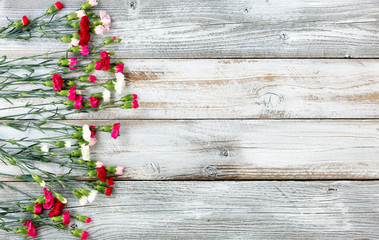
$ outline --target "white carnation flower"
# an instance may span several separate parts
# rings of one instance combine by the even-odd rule
[[[83,132],[83,139],[88,142],[90,142],[91,138],[91,131],[89,127],[89,125],[85,124],[84,124],[82,128]]]
[[[88,202],[91,203],[94,201],[97,195],[98,191],[96,190],[92,190],[89,195],[88,198]]]
[[[125,87],[125,78],[123,73],[116,73],[115,75],[117,80],[115,84],[115,89],[117,93],[117,94],[121,94],[124,91]]]
[[[105,103],[109,103],[110,101],[111,96],[111,92],[109,90],[105,89],[104,88],[103,95],[103,102]]]
[[[79,199],[80,205],[86,205],[88,202],[88,198],[85,196],[83,196]]]
[[[44,145],[41,147],[41,151],[44,152],[49,152],[49,146],[48,145]]]
[[[71,141],[65,141],[65,146],[66,148],[70,148],[71,146]]]
[[[82,159],[86,161],[89,161],[90,159],[90,149],[88,145],[84,144],[82,144],[81,147]]]

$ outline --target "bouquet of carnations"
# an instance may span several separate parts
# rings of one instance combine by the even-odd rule
[[[75,236],[85,240],[90,233],[80,229],[69,227],[70,222],[74,220],[90,224],[91,218],[81,214],[74,214],[64,209],[68,201],[62,192],[71,193],[78,198],[81,205],[92,203],[99,192],[110,197],[114,186],[113,177],[123,174],[124,166],[105,166],[102,161],[91,159],[90,150],[98,142],[96,136],[97,132],[108,132],[115,140],[119,135],[120,123],[102,126],[69,124],[62,120],[74,114],[98,112],[104,109],[134,109],[139,107],[136,94],[125,94],[126,84],[124,73],[124,62],[111,60],[115,52],[107,50],[110,46],[121,43],[121,39],[113,36],[103,39],[99,45],[93,47],[93,37],[103,35],[110,30],[111,18],[104,10],[97,14],[91,10],[99,4],[96,0],[88,0],[74,12],[64,14],[64,5],[58,1],[40,16],[30,20],[26,15],[0,29],[0,39],[9,39],[28,40],[34,38],[49,38],[69,44],[68,50],[51,52],[9,60],[5,55],[0,61],[0,97],[3,101],[0,111],[0,120],[3,126],[29,135],[13,138],[0,135],[0,159],[4,164],[18,169],[19,174],[0,173],[4,177],[12,177],[35,183],[40,189],[40,195],[34,196],[4,181],[0,181],[0,187],[25,195],[25,199],[9,200],[0,202],[0,229],[27,237],[36,238],[39,226],[49,226],[54,228],[68,230]],[[48,170],[56,165],[65,172],[59,173]],[[105,73],[105,81],[97,76]],[[37,139],[29,136],[43,135]],[[84,176],[89,179],[83,180]]]

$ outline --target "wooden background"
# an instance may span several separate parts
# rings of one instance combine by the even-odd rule
[[[102,0],[96,10],[107,10],[113,19],[111,34],[125,39],[117,48],[116,57],[125,62],[129,90],[139,95],[140,109],[133,111],[105,111],[95,114],[74,116],[69,121],[79,124],[87,123],[100,124],[121,122],[121,136],[116,142],[100,135],[101,143],[94,148],[93,157],[108,164],[118,164],[126,166],[126,172],[116,183],[116,189],[111,198],[99,197],[92,206],[80,207],[76,199],[70,198],[69,211],[91,215],[93,222],[83,227],[90,231],[92,239],[379,239],[379,4],[378,0],[186,0]],[[0,54],[15,57],[66,48],[61,42],[39,39],[26,42],[0,39]],[[0,24],[6,25],[5,15],[15,20],[26,14],[35,18],[54,1],[0,0]],[[40,239],[72,239],[69,235],[46,229],[39,231]],[[6,179],[13,185],[36,194],[38,189],[27,183]],[[74,11],[83,1],[63,0],[67,11]],[[0,190],[0,199],[14,199],[18,195]],[[18,239],[18,237],[0,232],[0,239]],[[1,134],[9,135],[10,131],[0,127]],[[13,169],[0,165],[1,171],[13,171]]]

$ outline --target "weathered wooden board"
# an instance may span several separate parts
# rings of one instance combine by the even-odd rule
[[[91,239],[379,239],[379,227],[378,223],[379,213],[379,181],[340,181],[336,182],[322,181],[298,182],[286,181],[198,182],[187,181],[183,182],[171,181],[144,181],[142,182],[117,182],[114,194],[109,198],[100,195],[93,204],[85,207],[80,207],[78,201],[69,194],[68,210],[73,214],[89,215],[94,220],[88,224],[77,224],[79,228],[83,228],[91,233]],[[43,228],[38,231],[40,239],[74,239],[70,234],[52,229]],[[23,183],[15,183],[16,186],[27,192],[33,192],[36,197],[42,192],[38,187]],[[4,199],[11,199],[18,195],[0,190],[0,196]],[[0,231],[0,239],[18,239],[20,238]]]
[[[108,36],[115,35],[124,38],[124,44],[120,45],[118,52],[124,58],[281,58],[349,58],[379,57],[379,5],[377,0],[336,0],[324,1],[302,0],[263,0],[251,1],[247,0],[225,1],[214,0],[204,1],[200,0],[194,1],[136,0],[115,0],[113,1],[101,1],[96,10],[105,10],[112,16],[113,22],[112,29]],[[27,1],[19,0],[2,0],[0,4],[0,25],[6,24],[5,15],[13,19],[19,19],[26,14],[31,17],[39,16],[55,1],[41,0],[32,4]],[[63,49],[65,45],[53,40],[38,40],[19,42],[4,40],[0,40],[0,53],[14,56],[25,54],[25,49],[29,53],[40,53],[50,49]],[[79,7],[83,1],[66,0],[62,1],[67,8],[62,11],[69,13]]]
[[[139,95],[140,108],[136,110],[108,110],[98,113],[70,116],[81,119],[182,119],[215,118],[363,118],[379,118],[379,60],[280,60],[161,60],[149,59],[129,60],[123,59],[126,65],[128,85],[125,93],[135,93]],[[96,73],[102,81],[114,78],[113,74]],[[20,101],[15,101],[15,104],[24,104],[31,99]],[[7,113],[0,111],[0,115],[15,113],[13,110]],[[4,100],[0,104],[3,108],[8,105]],[[41,103],[41,98],[33,101]],[[45,100],[48,104],[52,100]]]
[[[233,179],[379,179],[379,121],[325,120],[215,120],[167,121],[139,121],[121,121],[121,136],[116,140],[112,139],[109,133],[98,133],[98,144],[91,148],[91,159],[103,161],[107,165],[121,165],[127,169],[121,179],[136,180],[182,180]],[[74,122],[80,124],[106,125],[115,123],[115,120],[105,121],[97,121],[89,120]],[[15,171],[14,167],[7,167],[1,166],[1,171]],[[40,135],[25,133],[37,139]],[[7,131],[7,136],[11,137],[11,131]],[[0,130],[2,133],[6,127],[2,126]],[[18,138],[23,136],[17,130]]]

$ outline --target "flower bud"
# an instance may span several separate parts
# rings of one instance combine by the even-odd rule
[[[113,37],[111,37],[107,38],[106,40],[104,40],[103,44],[104,46],[108,45],[112,43],[114,43],[114,41]]]
[[[38,204],[43,204],[47,201],[46,200],[44,195],[41,195],[41,196],[37,198],[37,199],[32,202]]]
[[[25,225],[24,227],[20,228],[16,228],[15,231],[15,233],[26,234],[28,233],[27,228]]]
[[[59,39],[64,42],[70,43],[71,41],[72,36],[71,35],[67,35],[67,36],[60,37]]]
[[[78,30],[79,28],[80,30],[80,22],[78,21],[74,22],[73,22],[70,24],[73,28]]]
[[[31,173],[32,177],[40,186],[44,188],[46,185],[45,181],[39,176],[35,174],[32,173],[32,175]]]
[[[26,211],[30,212],[34,212],[34,205],[28,205],[21,207]]]
[[[13,22],[12,27],[16,28],[24,26],[22,20],[17,20],[19,21]]]
[[[84,216],[76,215],[75,218],[76,219],[79,221],[83,222],[84,223],[90,223],[91,222],[91,218],[90,218],[86,216]]]
[[[110,132],[110,133],[114,130],[112,128],[114,127],[110,125],[103,125],[105,126],[101,126],[100,129],[101,130],[106,132]]]
[[[58,224],[57,226],[62,229],[66,229],[68,226],[62,223]]]
[[[74,229],[69,231],[75,236],[80,238],[81,239],[87,239],[87,238],[89,234],[89,233],[80,229]]]
[[[76,150],[72,150],[70,153],[71,157],[76,157],[77,158],[81,156],[82,155],[81,150],[77,149]]]
[[[111,79],[113,80],[108,80],[104,85],[103,83],[103,87],[109,90],[115,90],[115,84],[112,82],[116,80],[117,79]]]
[[[73,46],[75,47],[71,47],[69,50],[69,51],[74,52],[80,53],[81,51],[81,46]]]
[[[53,81],[52,80],[48,80],[48,81],[43,82],[43,86],[44,85],[48,87],[54,87]]]
[[[135,94],[129,94],[125,96],[120,99],[122,102],[127,102],[137,99],[137,95]]]
[[[70,106],[74,106],[75,104],[75,102],[70,100],[65,100],[67,101],[61,102],[65,105]]]
[[[61,203],[66,204],[67,203],[67,199],[60,194],[55,192],[54,192],[56,197]]]
[[[95,61],[91,61],[85,68],[85,73],[89,73],[93,71],[94,70],[96,65]]]
[[[98,93],[100,92],[96,93],[91,93],[90,96],[98,98],[103,98],[103,93],[102,92]]]
[[[64,7],[63,6],[60,2],[57,2],[49,8],[46,13],[49,14],[51,14],[60,10]]]
[[[75,86],[76,86],[76,82],[72,81],[68,81],[67,80],[66,85],[70,87]]]
[[[69,91],[67,90],[60,90],[62,91],[57,91],[56,93],[61,96],[68,96]]]
[[[89,170],[86,175],[87,176],[92,177],[96,177],[97,175],[97,170]]]
[[[65,141],[54,141],[53,145],[54,144],[56,146],[61,147],[65,147]]]
[[[69,66],[70,62],[70,60],[66,58],[61,58],[61,59],[57,64],[57,65],[62,66]]]
[[[71,135],[73,139],[82,139],[83,134],[82,130],[78,130],[80,131],[73,132]]]

